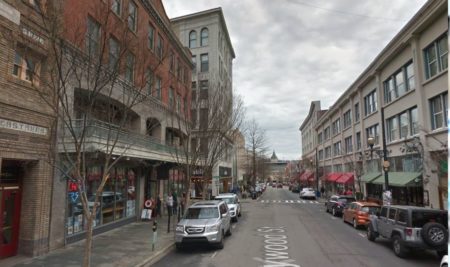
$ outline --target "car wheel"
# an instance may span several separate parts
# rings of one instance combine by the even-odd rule
[[[224,247],[224,236],[225,236],[223,232],[222,230],[222,232],[221,239],[219,243],[217,244],[217,248],[219,249],[223,249]]]
[[[431,222],[429,222],[424,225],[421,232],[423,240],[429,245],[433,247],[441,246],[442,245],[447,244],[448,239],[448,235],[447,231],[443,225],[439,223]]]
[[[232,228],[231,223],[229,227],[229,228],[226,233],[226,236],[231,236],[232,234]]]
[[[408,251],[406,247],[403,244],[403,242],[400,236],[396,235],[393,238],[393,250],[395,255],[402,258],[405,257]]]
[[[332,215],[336,217],[337,215],[337,213],[335,207],[333,207],[332,210]]]
[[[324,205],[326,206],[326,212],[329,213],[328,205]]]
[[[355,219],[353,219],[353,226],[355,229],[359,229],[357,228],[359,227]]]
[[[238,216],[239,217],[241,217],[241,211],[239,211]]]
[[[367,238],[368,240],[373,242],[374,240],[375,242],[376,236],[376,235],[373,229],[373,227],[370,223],[367,228]]]

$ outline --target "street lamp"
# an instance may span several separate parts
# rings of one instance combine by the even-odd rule
[[[370,148],[371,158],[372,160],[373,158],[373,147],[375,143],[375,138],[371,136],[369,138],[368,136],[367,142]]]

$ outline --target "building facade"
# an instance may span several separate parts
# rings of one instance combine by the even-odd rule
[[[12,225],[1,224],[2,239],[0,247],[0,258],[18,254],[36,256],[84,238],[86,223],[80,201],[80,188],[86,192],[90,204],[104,174],[109,173],[100,201],[100,206],[94,222],[94,234],[99,233],[138,220],[145,199],[158,196],[164,199],[168,192],[178,192],[186,176],[179,167],[180,163],[175,154],[186,141],[185,125],[190,121],[191,78],[192,63],[190,51],[182,45],[174,33],[161,1],[84,1],[67,0],[59,1],[13,1],[0,1],[0,41],[2,62],[0,107],[1,111],[0,122],[0,167],[0,211]],[[77,155],[74,143],[80,132],[85,133],[81,152],[86,161],[83,180],[74,179],[67,164]],[[51,71],[59,67],[68,78],[64,83],[65,103],[54,90],[50,80],[63,81]],[[50,35],[55,33],[65,41],[61,54],[52,54]],[[47,14],[56,16],[59,23],[40,27]],[[107,170],[103,168],[108,157],[116,163]],[[58,56],[63,60],[61,66],[55,63]],[[58,103],[44,99],[47,95]],[[97,90],[99,83],[103,83],[103,89]],[[79,76],[69,71],[76,69]]]
[[[196,146],[204,147],[205,154],[209,153],[208,150],[208,140],[200,136],[216,122],[210,122],[218,119],[216,114],[217,108],[215,102],[218,105],[230,106],[233,100],[232,81],[232,76],[233,60],[235,56],[234,50],[229,35],[222,9],[216,8],[171,19],[174,30],[183,44],[189,48],[192,54],[192,60],[194,63],[194,68],[192,72],[192,109],[191,111],[194,128],[198,130],[197,138],[193,138]],[[223,155],[214,167],[212,173],[213,183],[212,187],[219,187],[218,192],[228,192],[231,188],[232,184],[233,164],[233,141],[229,138],[223,140],[224,151]],[[201,186],[198,182],[193,182],[193,186],[192,191],[198,193],[202,191]],[[213,188],[212,193],[218,193]],[[226,99],[224,104],[221,99]]]
[[[366,197],[381,201],[384,188],[386,170],[392,197],[392,203],[423,206],[443,209],[447,209],[447,159],[448,59],[448,42],[447,1],[428,1],[391,41],[364,71],[317,122],[315,126],[318,142],[317,146],[319,166],[324,172],[323,181],[328,185],[327,189],[334,192],[339,192],[350,187],[362,192]],[[387,164],[382,158],[387,155]],[[386,145],[382,146],[384,136]]]

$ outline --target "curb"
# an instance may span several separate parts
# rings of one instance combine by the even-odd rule
[[[155,253],[144,260],[140,263],[134,266],[137,267],[143,267],[147,265],[150,265],[158,261],[162,258],[168,254],[174,249],[175,245],[175,243],[170,243],[170,244],[164,247],[160,250],[155,252]]]

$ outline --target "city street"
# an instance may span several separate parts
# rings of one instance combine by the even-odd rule
[[[303,201],[299,199],[298,195],[291,192],[286,188],[280,189],[269,187],[259,200],[246,199],[242,201],[243,212],[239,222],[233,224],[233,235],[227,238],[223,250],[204,247],[190,248],[180,252],[174,251],[151,266],[299,266],[306,267],[311,266],[330,267],[343,266],[348,267],[371,266],[439,266],[440,259],[433,252],[423,252],[412,254],[407,259],[402,259],[395,256],[389,243],[384,240],[378,240],[374,243],[366,239],[364,230],[356,230],[350,225],[342,223],[341,218],[333,217],[325,212],[323,202],[307,200]]]

